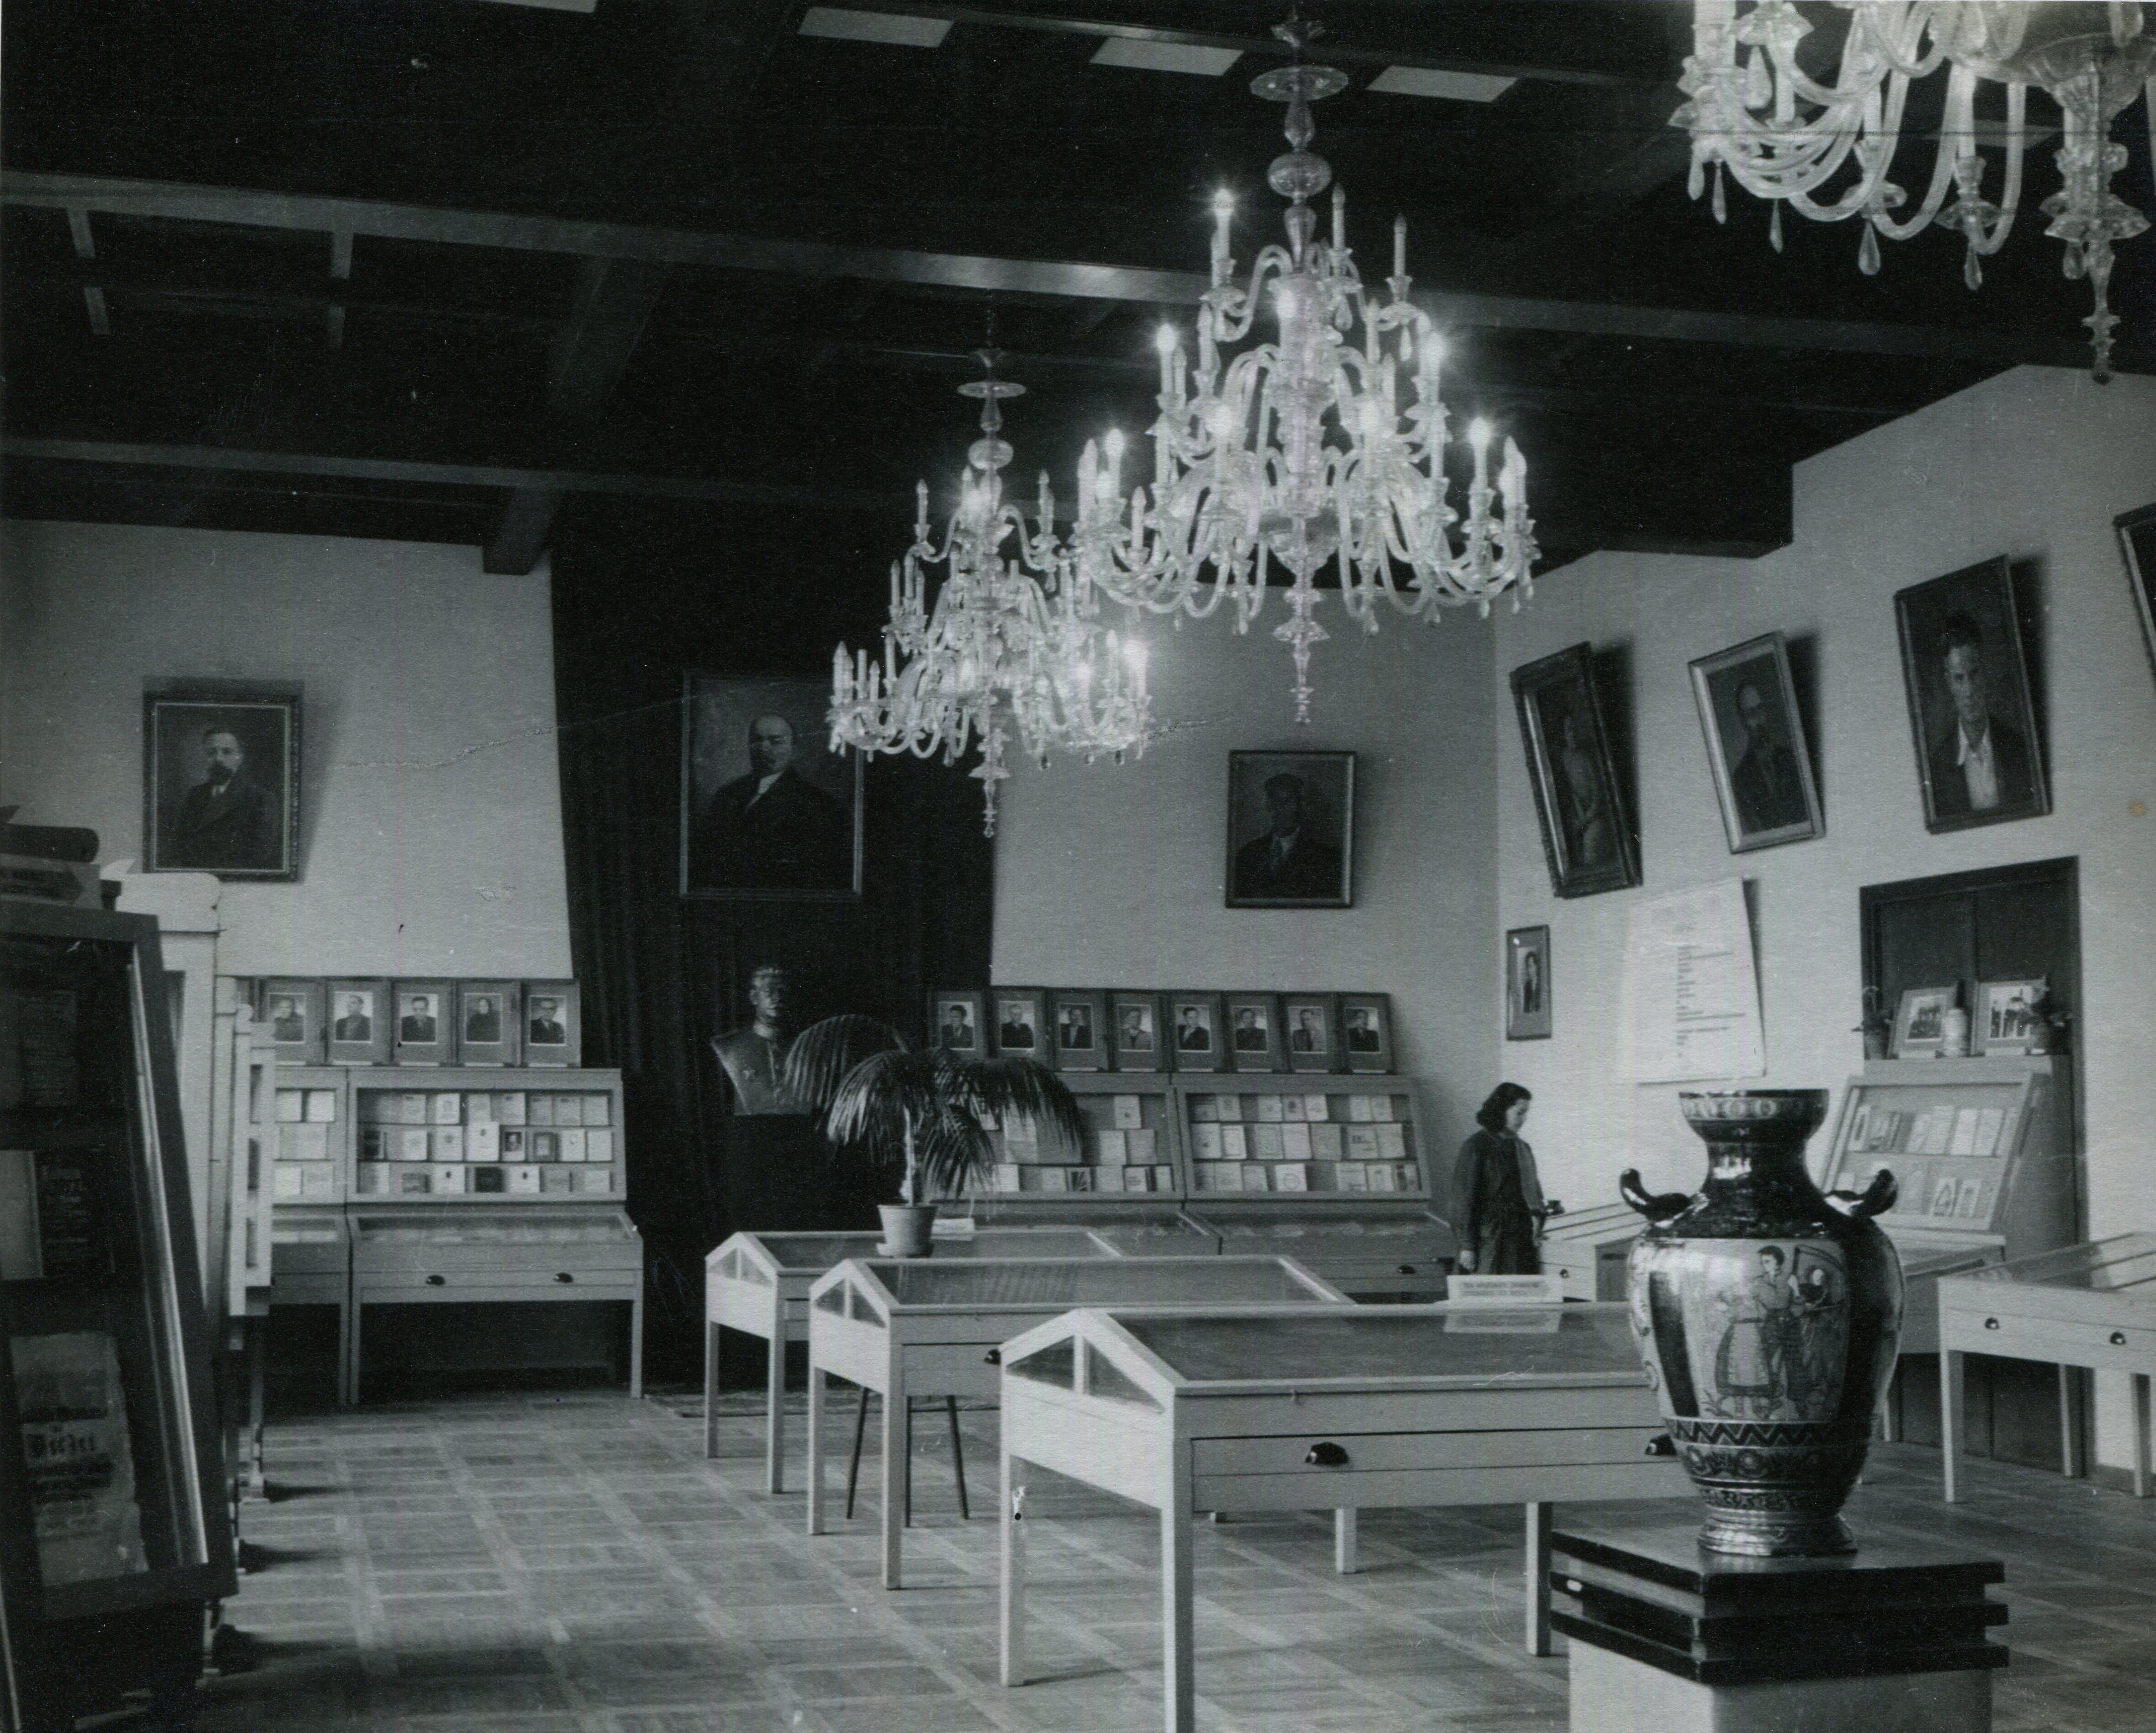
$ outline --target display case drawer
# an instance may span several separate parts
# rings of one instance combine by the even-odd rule
[[[1601,1428],[1562,1428],[1550,1430],[1435,1433],[1338,1433],[1194,1439],[1192,1445],[1193,1473],[1198,1475],[1307,1475],[1321,1479],[1328,1473],[1584,1464],[1629,1463],[1643,1459],[1658,1428],[1645,1424]]]
[[[2147,1372],[2156,1368],[2156,1329],[2023,1316],[2000,1311],[1971,1312],[1957,1310],[1942,1317],[1943,1345],[1955,1350],[2096,1368]]]
[[[362,1296],[370,1303],[396,1303],[397,1299],[487,1298],[619,1298],[635,1292],[640,1272],[610,1265],[596,1267],[564,1259],[544,1269],[359,1271],[356,1279]]]
[[[595,1233],[590,1236],[544,1242],[494,1243],[460,1241],[429,1244],[424,1242],[359,1243],[353,1254],[354,1269],[372,1280],[399,1274],[454,1273],[468,1276],[510,1279],[566,1269],[635,1271],[641,1268],[641,1245],[638,1240]]]

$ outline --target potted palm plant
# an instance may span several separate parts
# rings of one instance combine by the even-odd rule
[[[982,1120],[1030,1119],[1044,1133],[1082,1150],[1087,1131],[1074,1095],[1054,1073],[1037,1061],[1024,1058],[968,1059],[941,1046],[913,1050],[890,1025],[860,1015],[841,1015],[810,1026],[795,1039],[786,1059],[783,1089],[816,1115],[835,1156],[883,1177],[900,1175],[899,1202],[879,1204],[887,1253],[896,1256],[927,1256],[938,1198],[959,1196],[992,1167],[996,1151]]]

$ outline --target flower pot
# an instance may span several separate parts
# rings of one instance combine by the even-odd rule
[[[1851,1551],[1855,1542],[1838,1514],[1864,1463],[1877,1405],[1896,1365],[1902,1301],[1901,1265],[1890,1239],[1869,1218],[1892,1205],[1894,1182],[1884,1174],[1863,1197],[1821,1195],[1804,1168],[1804,1146],[1825,1115],[1826,1092],[1819,1090],[1743,1090],[1680,1095],[1685,1120],[1708,1145],[1708,1177],[1698,1195],[1646,1195],[1632,1172],[1620,1183],[1625,1200],[1652,1220],[1630,1255],[1630,1323],[1675,1446],[1707,1506],[1700,1545],[1711,1551],[1769,1556],[1826,1554]]]
[[[884,1237],[879,1249],[884,1255],[900,1258],[924,1258],[932,1254],[932,1227],[937,1207],[933,1202],[922,1205],[878,1205]]]

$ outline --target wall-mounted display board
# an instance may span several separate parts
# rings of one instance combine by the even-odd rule
[[[1190,1180],[1190,1216],[1220,1236],[1224,1253],[1290,1255],[1351,1293],[1437,1296],[1457,1244],[1450,1228],[1430,1207],[1434,1191],[1428,1150],[1409,1081],[1395,1076],[1235,1076],[1178,1078],[1173,1099]]]
[[[41,1727],[104,1707],[119,1689],[147,1684],[172,1709],[199,1673],[203,1607],[235,1589],[231,1534],[223,1504],[211,1354],[155,919],[0,900],[0,1683],[23,1725]]]

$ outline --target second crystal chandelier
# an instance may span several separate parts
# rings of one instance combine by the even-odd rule
[[[1265,247],[1245,286],[1233,281],[1229,194],[1216,199],[1210,280],[1197,319],[1197,357],[1186,368],[1178,337],[1163,328],[1152,484],[1122,495],[1120,433],[1086,447],[1071,551],[1081,581],[1133,608],[1204,617],[1229,601],[1240,633],[1262,607],[1270,566],[1287,572],[1289,619],[1275,629],[1294,658],[1296,720],[1310,720],[1310,650],[1330,635],[1317,620],[1317,573],[1332,561],[1348,617],[1374,633],[1380,597],[1405,614],[1435,622],[1446,608],[1489,602],[1510,587],[1528,594],[1537,548],[1526,501],[1526,462],[1508,437],[1492,469],[1491,428],[1478,419],[1466,431],[1472,465],[1464,515],[1448,501],[1449,413],[1440,392],[1441,343],[1428,316],[1408,300],[1404,218],[1395,221],[1389,301],[1366,290],[1345,241],[1345,194],[1334,189],[1330,244],[1319,241],[1311,199],[1332,184],[1330,165],[1306,148],[1315,134],[1309,105],[1345,87],[1345,74],[1301,58],[1322,27],[1294,16],[1275,32],[1296,50],[1296,63],[1254,80],[1255,94],[1287,104],[1287,151],[1270,164],[1269,184],[1286,198],[1288,244]],[[1243,341],[1269,300],[1278,335],[1224,362],[1223,346]]]

